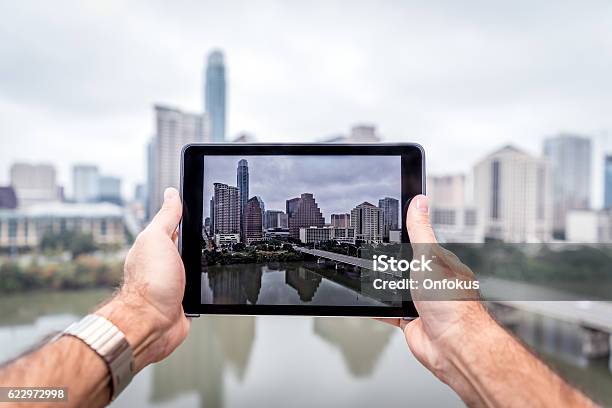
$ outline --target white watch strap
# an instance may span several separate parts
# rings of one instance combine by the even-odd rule
[[[109,368],[111,379],[111,402],[129,384],[133,376],[133,352],[123,333],[111,322],[104,317],[93,314],[89,314],[79,321],[74,323],[67,328],[62,334],[73,336],[81,340],[102,357],[107,364]]]

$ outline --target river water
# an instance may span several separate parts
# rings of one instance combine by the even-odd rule
[[[119,407],[334,407],[371,407],[412,406],[431,407],[464,406],[454,393],[420,365],[410,353],[399,330],[369,319],[282,317],[222,317],[208,316],[194,320],[187,340],[166,360],[143,370],[112,406]],[[0,362],[10,359],[29,347],[50,331],[59,330],[86,313],[98,302],[108,295],[108,290],[22,294],[0,297]],[[556,353],[546,355],[548,362],[604,404],[612,406],[611,380],[606,361],[592,361]]]

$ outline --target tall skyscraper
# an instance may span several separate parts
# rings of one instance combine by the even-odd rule
[[[221,183],[214,183],[214,194],[212,206],[212,217],[213,233],[218,234],[228,234],[239,233],[240,225],[240,208],[239,191],[237,187],[231,186]]]
[[[237,178],[236,185],[239,191],[240,197],[240,203],[241,221],[240,232],[242,241],[244,242],[246,237],[245,235],[244,220],[245,215],[246,207],[249,197],[249,179],[248,160],[243,159],[238,162],[237,173]]]
[[[612,155],[606,155],[604,165],[604,208],[608,209],[612,207]]]
[[[299,231],[301,227],[323,227],[325,223],[324,218],[312,194],[310,193],[304,193],[298,198],[294,198],[286,201],[286,206],[290,236],[299,240]]]
[[[23,206],[42,202],[55,201],[59,200],[59,189],[56,180],[56,173],[55,169],[52,165],[42,164],[14,163],[10,169],[10,181],[17,197],[18,205]]]
[[[213,142],[222,142],[225,140],[226,112],[226,84],[224,58],[223,53],[219,50],[215,50],[208,55],[206,71],[205,90],[205,110],[210,118],[210,125],[211,137]]]
[[[246,245],[250,244],[254,242],[262,240],[263,236],[263,201],[258,197],[252,197],[247,202],[245,213],[245,227]]]
[[[355,238],[369,243],[377,243],[382,242],[384,231],[384,221],[383,210],[368,202],[363,202],[354,208],[351,212],[351,225],[355,230]]]
[[[399,229],[399,201],[396,199],[390,197],[386,197],[379,200],[378,206],[383,212],[383,237],[389,239],[389,231]]]
[[[550,177],[546,161],[526,153],[513,146],[506,146],[487,156],[476,164],[474,170],[474,190],[478,221],[477,226],[480,230],[478,235],[486,238],[499,239],[506,242],[516,243],[527,242],[545,242],[551,239],[551,224]]]
[[[586,209],[590,208],[591,180],[591,139],[571,134],[561,134],[554,137],[548,138],[544,141],[543,152],[549,163],[552,183],[552,198],[553,212],[552,219],[553,233],[556,238],[564,238],[567,211],[577,209]]]
[[[98,200],[100,193],[100,174],[97,166],[88,164],[81,164],[73,166],[73,197],[76,202],[81,203],[94,202]]]
[[[166,187],[179,187],[180,177],[180,152],[184,145],[191,143],[204,142],[208,141],[206,121],[206,115],[200,114],[186,113],[171,107],[155,105],[155,134],[149,146],[148,157],[148,173],[151,183],[148,187],[149,210],[148,214],[151,218],[159,209],[163,201],[163,193]]]

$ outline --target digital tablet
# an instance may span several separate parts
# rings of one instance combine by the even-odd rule
[[[411,317],[418,315],[411,301],[401,300],[380,300],[363,290],[363,277],[368,272],[363,253],[366,248],[409,243],[405,222],[405,211],[411,198],[425,192],[424,150],[415,144],[193,144],[183,147],[181,166],[181,192],[183,200],[183,214],[179,234],[179,246],[186,273],[186,284],[183,305],[185,313],[190,316],[205,314]]]

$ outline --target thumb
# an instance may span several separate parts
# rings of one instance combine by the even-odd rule
[[[424,195],[417,195],[411,200],[407,213],[407,228],[411,244],[433,243],[437,242],[433,229],[430,222],[428,197]]]
[[[156,227],[161,229],[167,233],[171,238],[179,223],[182,215],[182,204],[178,192],[175,188],[169,187],[164,190],[164,201],[162,206],[149,225],[151,227]]]

